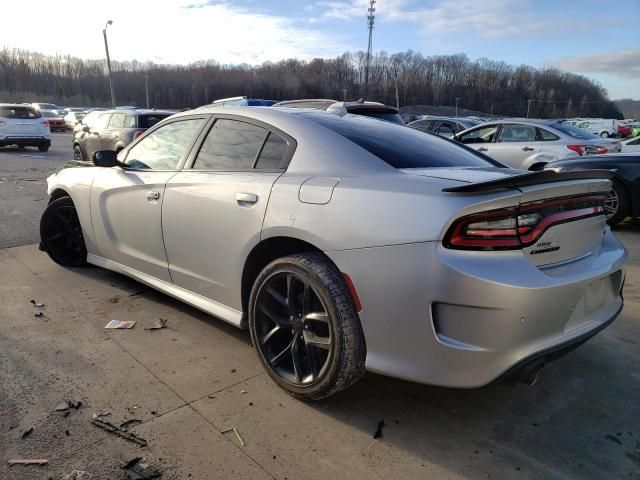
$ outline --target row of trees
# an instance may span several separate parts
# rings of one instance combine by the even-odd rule
[[[366,52],[346,53],[334,59],[314,59],[310,61],[291,59],[254,66],[246,65],[222,65],[212,61],[181,65],[162,65],[136,62],[114,62],[113,79],[119,104],[144,106],[146,102],[145,77],[148,73],[150,106],[169,108],[195,107],[219,98],[240,95],[272,99],[317,98],[356,99],[363,97],[394,105],[455,105],[457,100],[460,107],[496,115],[525,116],[528,112],[531,117],[585,116],[622,118],[622,114],[608,98],[606,90],[599,84],[583,76],[548,68],[538,69],[525,65],[515,66],[487,59],[469,60],[465,54],[423,57],[419,52],[409,51],[392,54],[378,52],[371,61],[369,86],[364,83]],[[104,60],[85,60],[68,56],[47,56],[29,51],[3,49],[0,53],[0,97],[2,101],[49,101],[69,105],[107,106],[110,102]]]

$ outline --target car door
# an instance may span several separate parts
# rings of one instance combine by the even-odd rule
[[[491,157],[514,168],[523,169],[528,169],[531,165],[531,161],[540,148],[539,142],[537,140],[536,127],[531,125],[519,124],[503,124],[497,140],[491,148]]]
[[[250,251],[259,241],[262,224],[272,186],[284,170],[295,148],[295,140],[270,126],[241,117],[231,116],[218,116],[187,167],[167,182],[162,215],[163,232],[170,271],[174,284],[239,311],[241,310],[241,279],[244,262]]]
[[[456,140],[474,149],[487,155],[491,156],[492,149],[495,144],[494,141],[498,135],[499,125],[491,124],[493,125],[483,125],[467,131],[455,137]]]
[[[124,126],[126,114],[122,113],[113,113],[107,126],[102,132],[100,136],[100,145],[102,150],[110,150],[115,151],[119,139],[119,135]]]
[[[92,223],[97,245],[103,257],[141,273],[169,282],[170,278],[162,233],[162,206],[166,182],[177,172],[189,152],[194,140],[207,120],[207,116],[195,116],[178,118],[155,129],[123,153],[124,167],[103,168],[95,177],[91,189],[91,211]]]
[[[86,159],[90,161],[92,160],[93,153],[102,149],[101,142],[101,137],[102,133],[106,128],[110,120],[111,115],[107,113],[101,116],[94,122],[90,126],[83,139],[83,143],[82,147],[85,153]]]

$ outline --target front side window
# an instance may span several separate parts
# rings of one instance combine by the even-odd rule
[[[225,119],[218,119],[209,132],[196,158],[193,168],[209,170],[236,170],[251,169],[268,134],[267,130],[258,126],[240,121]]]
[[[133,115],[126,115],[126,117],[124,123],[124,128],[136,128],[136,117]]]
[[[536,131],[535,127],[528,125],[508,124],[503,126],[500,142],[514,142],[518,143],[535,141],[536,137]]]
[[[175,170],[204,123],[204,119],[188,119],[170,123],[162,126],[144,138],[129,150],[126,159],[125,164],[131,168],[140,169],[163,170]]]
[[[449,123],[443,122],[439,128],[438,130],[438,134],[448,137],[452,136],[455,134],[453,125]]]
[[[467,144],[486,143],[491,143],[497,131],[497,125],[489,125],[491,126],[482,127],[464,134],[460,138],[461,143]]]

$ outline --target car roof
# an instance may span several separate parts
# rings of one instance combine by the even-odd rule
[[[104,113],[117,113],[121,114],[132,113],[138,115],[151,115],[155,114],[164,115],[172,115],[176,113],[172,111],[159,110],[147,109],[113,109],[111,110],[104,111]]]

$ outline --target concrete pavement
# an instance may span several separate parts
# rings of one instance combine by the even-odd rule
[[[118,274],[95,268],[65,269],[56,265],[33,245],[0,250],[0,470],[0,479],[57,479],[75,469],[90,472],[93,479],[125,479],[121,466],[136,455],[163,470],[163,479],[254,479],[525,478],[640,478],[640,226],[631,225],[617,233],[631,251],[625,310],[614,324],[575,352],[549,366],[536,386],[498,387],[466,391],[429,387],[371,375],[349,390],[318,404],[304,404],[283,393],[263,371],[246,333]],[[144,449],[91,425],[93,412],[111,411],[107,419],[117,424],[133,417],[144,422],[131,430],[149,442]],[[48,458],[48,466],[7,467],[6,458]],[[66,416],[50,413],[60,400],[83,401],[83,406]],[[110,319],[137,320],[132,330],[105,331],[103,327]],[[159,318],[168,318],[168,328],[156,331],[143,330]],[[243,447],[232,434],[220,433],[235,426],[246,443]],[[382,418],[385,423],[381,439],[371,437]],[[30,303],[31,298],[46,305],[41,310]],[[32,426],[35,430],[23,440],[20,436]]]

